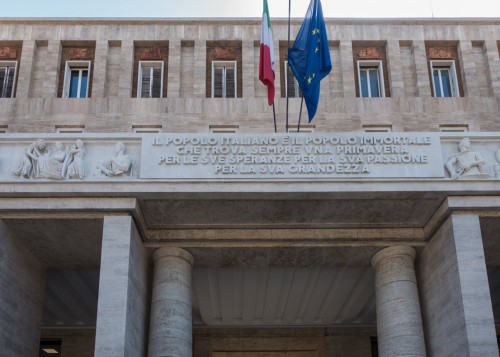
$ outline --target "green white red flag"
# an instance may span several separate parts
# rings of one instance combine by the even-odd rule
[[[274,51],[271,24],[268,7],[267,0],[263,0],[263,5],[262,26],[260,42],[260,53],[259,74],[259,78],[262,83],[267,86],[268,92],[268,104],[272,105],[274,101],[275,90],[274,79],[275,81],[274,62]]]

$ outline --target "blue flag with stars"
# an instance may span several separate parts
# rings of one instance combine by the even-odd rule
[[[320,95],[320,82],[324,77],[328,75],[332,68],[325,24],[320,0],[311,0],[307,13],[297,36],[295,40],[293,48],[288,49],[288,64],[299,84],[308,110],[309,122],[311,122],[316,112]]]

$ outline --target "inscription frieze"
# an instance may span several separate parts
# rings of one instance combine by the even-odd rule
[[[438,137],[431,134],[378,134],[334,134],[288,135],[284,134],[264,135],[248,134],[228,135],[165,134],[144,138],[142,148],[141,178],[313,178],[337,178],[354,177],[365,178],[388,177],[444,177],[442,160],[436,153],[441,151]]]

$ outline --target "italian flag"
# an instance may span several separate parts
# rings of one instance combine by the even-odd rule
[[[267,0],[263,0],[264,8],[262,18],[262,26],[260,42],[260,53],[259,76],[260,81],[268,87],[268,104],[272,105],[274,101],[275,88],[274,83],[275,78],[274,67],[274,51],[271,24],[268,7]]]

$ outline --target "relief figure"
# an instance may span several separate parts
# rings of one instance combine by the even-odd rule
[[[115,154],[116,155],[105,161],[97,163],[97,169],[103,174],[107,176],[119,176],[125,174],[129,174],[131,167],[131,161],[130,157],[126,153],[126,145],[122,142],[117,142],[115,146]]]
[[[66,162],[65,168],[63,169],[63,173],[67,179],[83,179],[85,175],[84,164],[84,159],[86,152],[84,146],[84,142],[80,139],[78,139],[68,152],[68,158]]]
[[[467,178],[484,178],[489,176],[486,172],[484,168],[485,161],[479,153],[471,150],[470,147],[471,146],[469,138],[464,138],[458,143],[459,152],[449,158],[445,166],[449,173],[452,179]]]

